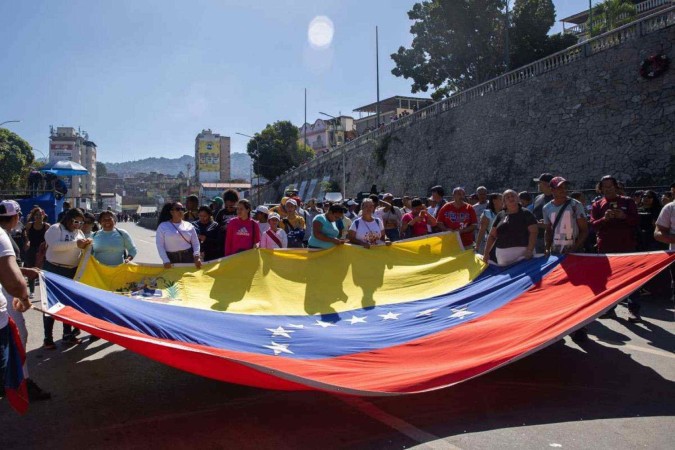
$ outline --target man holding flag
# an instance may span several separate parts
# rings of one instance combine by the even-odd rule
[[[8,293],[15,298],[12,305],[8,305],[4,295],[0,295],[0,389],[4,389],[4,396],[8,398],[11,406],[21,414],[26,413],[28,406],[28,396],[26,382],[23,376],[23,365],[26,355],[16,326],[9,316],[7,308],[14,307],[18,312],[23,312],[31,308],[27,286],[25,281],[16,262],[16,257],[8,235],[4,230],[0,228],[0,289],[4,289]]]

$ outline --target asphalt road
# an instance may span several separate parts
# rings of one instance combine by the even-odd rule
[[[32,377],[53,395],[52,400],[32,404],[26,417],[16,415],[5,400],[0,401],[0,449],[29,448],[145,448],[313,448],[392,448],[535,449],[552,448],[575,449],[672,449],[675,438],[675,328],[672,305],[668,300],[644,297],[644,323],[635,325],[624,320],[626,308],[618,307],[619,320],[601,319],[590,325],[591,341],[581,347],[567,339],[509,366],[457,386],[431,393],[393,398],[351,398],[316,392],[282,392],[261,390],[222,383],[185,373],[159,364],[102,340],[77,346],[49,351],[41,349],[42,327],[40,314],[32,310],[26,314],[30,334],[28,354]],[[137,261],[159,262],[154,246],[154,233],[128,224],[120,224],[131,232],[141,250]],[[55,337],[60,336],[61,326],[56,324]]]

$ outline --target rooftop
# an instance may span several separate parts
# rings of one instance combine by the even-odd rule
[[[380,112],[396,110],[397,108],[420,109],[435,102],[430,98],[423,98],[403,96],[395,96],[379,101]],[[359,112],[376,113],[378,102],[376,102],[354,109],[354,111]]]

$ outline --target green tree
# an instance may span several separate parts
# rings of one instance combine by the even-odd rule
[[[105,164],[97,160],[96,165],[96,169],[97,177],[101,177],[105,176],[109,173]]]
[[[503,72],[504,68],[504,0],[478,0],[472,1],[450,0],[433,0],[416,3],[407,15],[414,22],[410,29],[414,37],[410,48],[401,47],[391,57],[397,65],[392,71],[394,75],[413,79],[412,92],[426,92],[431,86],[435,91],[432,97],[438,99],[454,91],[467,88],[488,80]]]
[[[630,0],[607,0],[594,6],[592,12],[593,24],[589,23],[590,19],[586,22],[587,28],[590,24],[591,30],[591,36],[595,36],[611,30],[632,21],[636,15],[636,8]]]
[[[515,68],[525,65],[575,44],[578,38],[570,34],[548,36],[549,31],[555,22],[556,11],[552,0],[515,0],[511,17],[511,25],[509,30],[510,44],[510,67]]]
[[[391,56],[397,66],[391,71],[394,75],[413,79],[412,92],[426,92],[431,87],[434,91],[431,97],[437,100],[454,92],[474,86],[502,74],[508,69],[505,63],[505,29],[508,24],[510,45],[510,68],[515,68],[554,53],[576,43],[576,38],[569,36],[547,36],[555,20],[555,9],[551,0],[516,0],[508,22],[506,18],[506,0],[428,0],[414,5],[408,16],[414,22],[410,30],[414,37],[411,48],[401,47]]]
[[[18,189],[25,186],[28,172],[34,160],[34,155],[31,147],[29,143],[16,134],[4,128],[0,128],[0,189],[6,190],[11,189]]]
[[[255,139],[251,139],[247,146],[247,153],[252,159],[255,173],[271,181],[290,168],[297,166],[310,159],[314,156],[314,152],[310,147],[299,142],[299,129],[289,121],[278,121],[273,124],[267,126],[260,132],[255,134]]]

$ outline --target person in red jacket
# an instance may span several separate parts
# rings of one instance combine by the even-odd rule
[[[597,239],[597,249],[599,253],[624,253],[637,251],[637,229],[639,218],[635,202],[629,197],[618,195],[618,182],[612,175],[602,177],[598,185],[598,192],[602,194],[602,198],[592,203],[590,223],[596,231]],[[637,296],[628,297],[629,321],[636,322],[641,320],[639,313],[640,307]],[[616,315],[612,309],[608,315]]]

